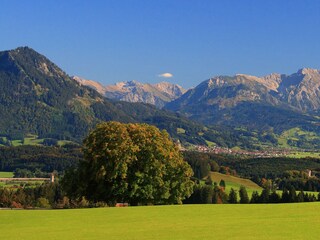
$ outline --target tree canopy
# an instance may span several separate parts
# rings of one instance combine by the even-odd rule
[[[104,201],[110,204],[118,202],[128,202],[132,205],[143,204],[165,204],[182,203],[182,200],[187,197],[192,193],[193,183],[190,178],[193,174],[192,170],[188,164],[184,161],[177,147],[171,140],[167,132],[146,124],[124,124],[117,122],[106,122],[98,125],[89,135],[84,141],[83,151],[85,160],[80,162],[78,169],[69,171],[66,175],[63,181],[66,190],[71,197],[80,197],[85,196],[88,200],[95,201]]]

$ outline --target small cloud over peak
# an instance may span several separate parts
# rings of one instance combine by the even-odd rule
[[[161,73],[163,74],[159,74],[158,77],[167,78],[169,78],[173,77],[173,74],[169,73]]]

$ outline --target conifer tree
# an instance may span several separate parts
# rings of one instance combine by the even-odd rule
[[[259,203],[259,193],[257,191],[253,191],[251,198],[250,203]]]
[[[232,187],[229,194],[229,197],[228,202],[234,204],[238,202],[237,196],[238,197],[237,193]]]
[[[245,187],[241,185],[239,190],[240,202],[240,203],[245,204],[249,203],[250,202],[247,191]]]
[[[224,180],[222,178],[219,184],[220,187],[225,189],[226,188],[226,184]]]
[[[304,202],[304,192],[302,191],[300,191],[297,196],[297,202]]]

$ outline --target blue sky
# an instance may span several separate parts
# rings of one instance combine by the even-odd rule
[[[28,46],[43,54],[71,75],[77,75],[106,84],[112,84],[116,82],[134,80],[153,83],[165,80],[187,87],[192,87],[214,75],[231,75],[242,73],[261,76],[274,72],[285,73],[292,73],[303,67],[320,68],[320,1],[316,0],[233,0],[127,0],[101,1],[31,0],[27,1],[11,0],[1,0],[0,11],[0,50],[14,49],[19,46]],[[170,73],[174,76],[170,78],[159,77],[164,73]]]

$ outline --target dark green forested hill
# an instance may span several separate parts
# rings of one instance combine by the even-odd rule
[[[47,58],[28,47],[21,47],[14,50],[0,52],[0,135],[12,139],[20,139],[27,134],[35,134],[42,138],[66,139],[80,142],[90,129],[95,126],[98,122],[112,120],[124,122],[143,122],[153,124],[162,129],[166,129],[173,137],[178,138],[183,142],[198,143],[204,144],[206,139],[211,139],[220,136],[219,143],[226,145],[219,131],[207,129],[203,125],[195,123],[180,115],[167,111],[158,109],[148,104],[119,102],[106,99],[94,90],[80,85]]]
[[[81,138],[88,130],[100,120],[118,120],[129,121],[133,119],[118,109],[111,103],[105,100],[95,92],[89,89],[81,87],[59,68],[48,59],[29,48],[26,47],[0,53],[0,133],[14,137],[15,136],[28,133],[33,133],[42,137],[63,135],[75,139]]]

